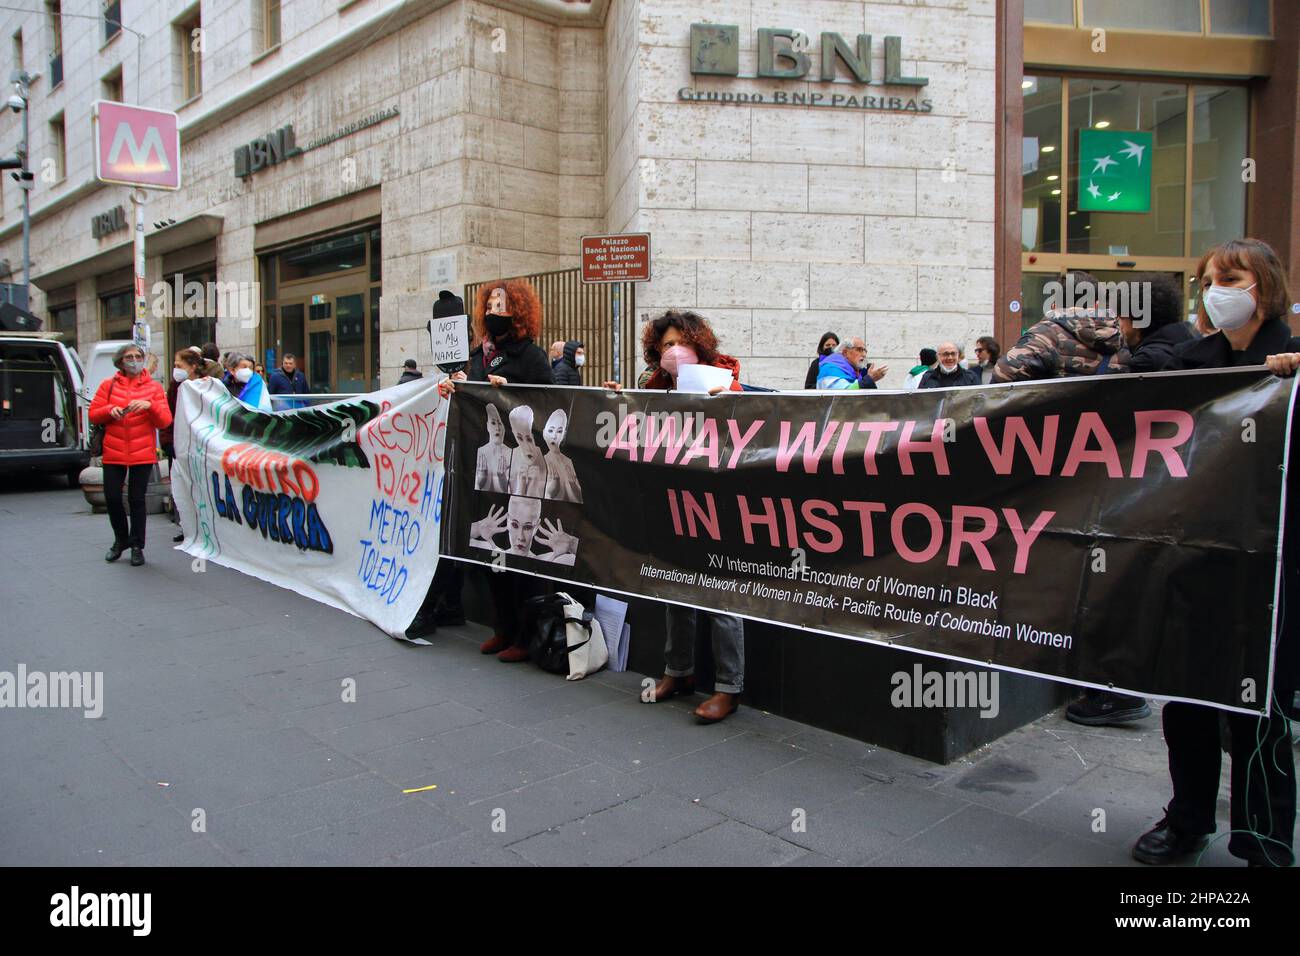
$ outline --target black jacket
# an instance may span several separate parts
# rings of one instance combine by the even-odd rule
[[[423,378],[422,373],[417,370],[405,369],[399,379],[398,384],[403,384]]]
[[[821,356],[817,356],[812,360],[807,373],[804,385],[804,390],[811,390],[816,389],[816,382],[819,372]]]
[[[486,382],[489,374],[504,377],[508,384],[532,385],[555,384],[550,361],[546,353],[529,338],[519,339],[510,338],[499,344],[490,367],[485,368],[483,349],[481,344],[471,352],[467,376],[469,381]]]
[[[918,385],[918,389],[970,386],[977,386],[982,384],[981,376],[979,370],[968,368],[959,364],[957,368],[950,374],[945,374],[940,366],[936,366],[924,373]]]
[[[1296,693],[1300,693],[1300,614],[1294,610],[1300,607],[1300,496],[1300,481],[1295,477],[1300,470],[1293,464],[1287,470],[1286,497],[1287,506],[1283,521],[1283,569],[1282,592],[1283,608],[1276,648],[1274,686],[1277,701],[1293,720],[1300,716],[1300,709],[1293,706]],[[1293,336],[1289,325],[1281,319],[1272,319],[1264,322],[1246,350],[1234,351],[1223,333],[1214,333],[1184,344],[1176,349],[1166,370],[1179,370],[1263,365],[1267,356],[1284,352],[1300,352],[1300,338]],[[1295,458],[1300,429],[1293,424],[1291,439],[1292,455]],[[1232,600],[1232,594],[1224,594],[1224,600]]]
[[[1162,326],[1145,335],[1137,347],[1132,350],[1128,361],[1123,367],[1109,367],[1106,372],[1154,372],[1164,370],[1168,368],[1175,350],[1185,343],[1195,340],[1196,336],[1189,323],[1179,321]]]
[[[575,362],[575,353],[581,343],[576,340],[566,341],[561,359],[554,363],[552,367],[554,383],[558,385],[582,386],[581,374]]]

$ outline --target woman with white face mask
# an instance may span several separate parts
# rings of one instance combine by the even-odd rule
[[[157,430],[169,426],[172,418],[163,389],[148,375],[144,350],[133,344],[126,344],[117,350],[113,360],[118,372],[100,384],[88,412],[91,424],[103,426],[103,483],[106,506],[114,533],[114,542],[105,556],[106,561],[115,562],[129,546],[132,566],[144,565],[143,553],[147,517],[146,492],[151,472],[157,461]],[[122,500],[125,483],[129,502],[129,517]]]
[[[561,357],[553,367],[553,372],[555,384],[577,386],[582,385],[581,369],[585,363],[585,351],[584,342],[577,340],[569,340],[564,343]]]
[[[1296,813],[1296,776],[1287,718],[1296,719],[1300,679],[1300,528],[1296,522],[1300,485],[1292,481],[1295,465],[1287,470],[1287,506],[1283,518],[1282,574],[1273,685],[1268,694],[1267,717],[1219,711],[1199,704],[1167,702],[1161,714],[1174,793],[1162,819],[1136,842],[1132,856],[1147,864],[1173,863],[1200,852],[1216,828],[1215,814],[1220,778],[1220,716],[1226,717],[1231,738],[1230,853],[1255,865],[1289,866],[1295,861],[1292,845]],[[1285,272],[1277,255],[1267,244],[1251,238],[1226,242],[1204,255],[1195,272],[1201,289],[1201,311],[1197,327],[1209,334],[1177,347],[1164,370],[1217,368],[1265,365],[1277,375],[1291,376],[1300,365],[1300,338],[1293,337],[1286,318],[1290,308]],[[1209,601],[1233,601],[1231,582],[1225,580],[1222,594],[1206,596]],[[1224,507],[1251,507],[1228,492]]]
[[[274,410],[269,398],[269,393],[264,379],[255,372],[253,359],[245,354],[236,358],[233,374],[235,381],[240,384],[241,390],[238,396],[241,401],[259,411],[270,412]]]

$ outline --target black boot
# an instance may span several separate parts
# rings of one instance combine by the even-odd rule
[[[105,560],[110,563],[118,560],[126,547],[125,543],[115,541],[108,551],[105,556]]]
[[[1066,707],[1066,718],[1072,722],[1089,726],[1118,725],[1146,718],[1151,715],[1150,707],[1142,697],[1119,694],[1106,691],[1089,690]]]
[[[1141,836],[1133,848],[1132,855],[1137,861],[1152,865],[1161,865],[1179,862],[1188,856],[1204,849],[1209,842],[1206,834],[1187,834],[1179,832],[1169,825],[1166,816],[1151,830]]]
[[[142,566],[145,562],[143,554],[143,549],[138,547],[133,547],[131,550],[130,564],[134,567]]]

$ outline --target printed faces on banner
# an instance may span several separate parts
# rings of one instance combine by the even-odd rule
[[[576,513],[576,509],[555,505],[543,506],[543,501],[582,504],[583,496],[572,461],[561,450],[568,428],[567,412],[557,408],[548,418],[541,434],[548,450],[543,454],[534,437],[534,410],[528,405],[517,406],[507,415],[514,447],[506,444],[506,426],[497,407],[490,403],[485,406],[486,443],[477,450],[474,488],[488,504],[478,509],[484,516],[470,526],[470,547],[564,565],[574,565],[580,540],[563,528],[564,512]],[[570,516],[570,530],[575,524]]]

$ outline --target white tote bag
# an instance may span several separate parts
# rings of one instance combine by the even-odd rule
[[[565,599],[564,614],[566,622],[566,638],[569,649],[568,659],[569,671],[566,680],[578,680],[603,668],[608,660],[608,651],[600,623],[593,617],[590,621],[590,631],[583,620],[585,608],[566,593],[559,592],[558,596]]]

